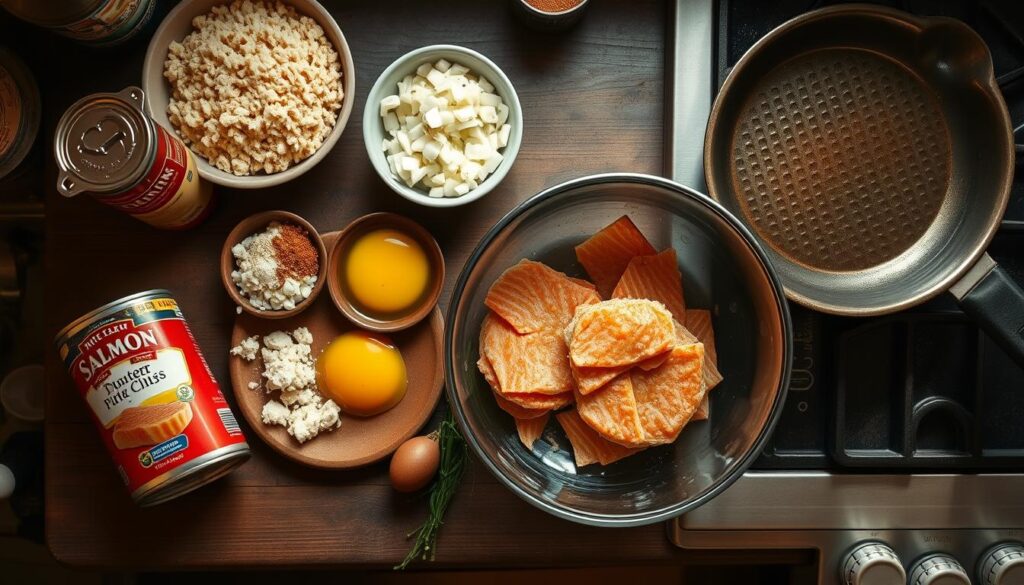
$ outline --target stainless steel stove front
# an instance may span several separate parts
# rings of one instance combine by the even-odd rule
[[[676,545],[691,549],[816,549],[819,553],[819,584],[843,583],[840,573],[848,555],[862,542],[880,542],[890,546],[909,576],[917,561],[937,552],[954,557],[970,576],[970,581],[933,581],[926,578],[921,583],[958,583],[1017,585],[1024,583],[1024,555],[1005,560],[1009,567],[994,580],[978,576],[978,569],[985,565],[985,553],[998,544],[1024,542],[1024,476],[1017,474],[964,475],[960,474],[833,474],[822,472],[750,472],[712,501],[670,523],[669,536]],[[861,578],[861,583],[885,582]]]

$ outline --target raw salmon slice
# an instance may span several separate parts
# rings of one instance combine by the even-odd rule
[[[723,377],[717,367],[717,353],[715,347],[715,340],[710,311],[693,309],[686,312],[686,327],[705,347],[705,363],[704,380],[709,391],[722,381]]]
[[[528,410],[533,411],[541,410],[543,411],[558,410],[567,406],[573,403],[573,392],[565,392],[567,393],[553,395],[537,394],[506,394],[501,396],[507,401]]]
[[[675,346],[675,328],[671,315],[665,307],[658,302],[639,299],[616,299],[580,307],[567,331],[570,358],[573,364],[582,367],[602,367],[607,368],[632,365],[658,355]]]
[[[647,444],[654,445],[670,443],[676,439],[680,431],[691,418],[704,396],[704,387],[702,379],[704,352],[703,344],[698,343],[674,348],[663,365],[648,372],[634,368],[631,374],[633,393],[640,422]]]
[[[502,396],[499,391],[495,390],[493,392],[495,400],[501,409],[517,420],[525,420],[542,417],[550,412],[551,408],[526,408]],[[528,403],[541,404],[549,403],[557,405],[563,399],[545,395],[517,395],[517,398]]]
[[[650,299],[660,302],[668,309],[676,320],[685,320],[685,306],[681,274],[679,269],[675,250],[670,248],[655,255],[634,257],[629,263],[618,282],[612,294],[612,298]]]
[[[678,321],[673,320],[676,336],[676,345],[687,345],[701,341],[688,329]]]
[[[497,386],[503,395],[520,394],[560,394],[571,391],[574,385],[567,355],[568,351],[564,339],[553,331],[542,331],[520,336],[508,323],[490,313],[481,325],[480,342],[480,351],[487,359],[497,382]]]
[[[489,361],[482,355],[478,360],[477,365],[491,389],[498,406],[507,413],[517,419],[525,419],[536,418],[544,415],[549,411],[545,409],[528,409],[510,401],[501,395],[499,386],[493,370],[490,365]]]
[[[658,368],[665,362],[671,351],[666,351],[661,354],[645,360],[639,363],[635,366],[645,371],[649,371]]]
[[[482,350],[477,362],[477,366],[487,383],[495,392],[500,393],[500,387],[493,368],[485,355],[484,356]]]
[[[595,463],[607,465],[643,450],[625,447],[607,440],[602,437],[586,424],[575,410],[568,410],[556,415],[556,418],[563,429],[573,448],[574,459],[578,468]]]
[[[575,248],[577,258],[597,286],[597,290],[605,297],[610,294],[632,258],[638,256],[654,255],[656,251],[628,216],[623,216],[601,230]]]
[[[568,277],[571,281],[584,287],[595,291],[597,290],[595,284],[587,280],[579,278],[573,277]]]
[[[692,417],[690,422],[694,422],[708,420],[710,412],[709,398],[706,393],[703,399]]]
[[[600,301],[599,295],[591,288],[578,283],[566,275],[538,262],[524,259],[504,272],[492,285],[485,300],[485,304],[506,321],[520,334],[532,333],[546,329],[556,329],[561,331],[571,320],[578,305]]]
[[[575,365],[570,361],[571,370],[576,384],[577,391],[582,395],[587,395],[599,389],[618,376],[629,369],[632,366],[620,366],[611,368],[581,367]]]
[[[630,375],[620,375],[600,389],[587,395],[577,394],[575,398],[579,415],[589,426],[606,439],[627,447],[637,447],[645,445],[645,437],[637,407]]]
[[[585,395],[597,390],[624,372],[628,371],[633,366],[620,366],[608,368],[590,367],[578,367],[570,361],[571,370],[579,393]],[[667,359],[669,352],[665,351],[661,354],[640,362],[634,366],[646,370],[651,370],[657,368]]]
[[[526,419],[515,419],[516,428],[521,441],[527,449],[532,449],[534,443],[542,434],[550,417],[549,413],[545,412],[541,417]]]

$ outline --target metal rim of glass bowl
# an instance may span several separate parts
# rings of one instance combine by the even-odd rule
[[[519,497],[532,505],[557,517],[582,524],[603,527],[629,527],[645,525],[667,520],[694,509],[711,500],[730,486],[746,471],[763,449],[777,423],[787,392],[791,373],[792,339],[792,324],[782,285],[764,250],[745,226],[718,203],[693,189],[661,177],[637,173],[604,173],[570,180],[545,189],[519,204],[503,216],[481,239],[465,263],[455,284],[445,320],[444,347],[446,397],[465,439],[493,476]],[[526,491],[497,467],[469,429],[461,403],[456,395],[454,359],[454,323],[458,301],[462,296],[471,273],[487,248],[504,229],[526,211],[561,193],[581,187],[612,182],[639,184],[664,188],[678,196],[692,199],[717,216],[740,235],[760,264],[772,288],[771,292],[779,312],[783,343],[782,354],[783,365],[778,388],[766,421],[751,446],[730,470],[705,491],[692,499],[654,510],[616,515],[588,513],[550,503]]]

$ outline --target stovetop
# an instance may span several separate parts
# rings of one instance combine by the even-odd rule
[[[881,319],[847,319],[828,316],[791,305],[795,335],[795,353],[790,394],[775,434],[754,469],[900,470],[996,470],[1024,466],[1024,400],[1024,373],[1000,349],[963,316],[948,296],[923,306]],[[1015,1],[967,0],[890,0],[876,3],[916,14],[955,17],[973,27],[986,41],[1017,132],[1018,142],[1024,146],[1024,10]],[[756,41],[781,23],[807,11],[838,3],[819,0],[785,0],[768,2],[718,1],[715,27],[715,88],[720,87],[731,68]],[[1024,173],[1017,173],[1004,222],[989,252],[1024,285]]]
[[[794,332],[793,377],[781,417],[763,454],[736,483],[708,503],[670,523],[669,536],[678,547],[698,549],[806,548],[819,550],[818,583],[902,583],[909,574],[915,583],[1024,583],[1024,381],[1024,372],[962,313],[948,294],[908,311],[872,319],[829,316],[791,304]],[[812,0],[675,0],[671,35],[669,130],[666,135],[666,174],[683,183],[703,191],[703,138],[713,97],[736,61],[763,35],[798,14],[837,3]],[[888,0],[875,2],[915,14],[956,17],[975,29],[986,41],[1016,130],[1019,171],[1024,157],[1024,10],[1020,0]],[[1014,179],[1011,201],[989,253],[1024,286],[1024,171]]]

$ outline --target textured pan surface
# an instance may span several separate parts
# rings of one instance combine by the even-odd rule
[[[904,309],[943,292],[966,272],[989,243],[1008,200],[1014,157],[1010,120],[994,78],[989,51],[975,31],[951,18],[917,18],[896,10],[866,5],[841,5],[813,11],[781,25],[756,43],[736,64],[715,100],[705,141],[705,171],[710,194],[747,224],[765,247],[791,299],[821,311],[851,315],[873,315]]]
[[[909,69],[877,53],[850,48],[818,50],[795,57],[764,76],[737,117],[732,136],[734,188],[746,218],[772,247],[795,261],[824,270],[838,271],[864,269],[895,258],[921,237],[937,215],[949,187],[952,152],[949,131],[933,91]]]

